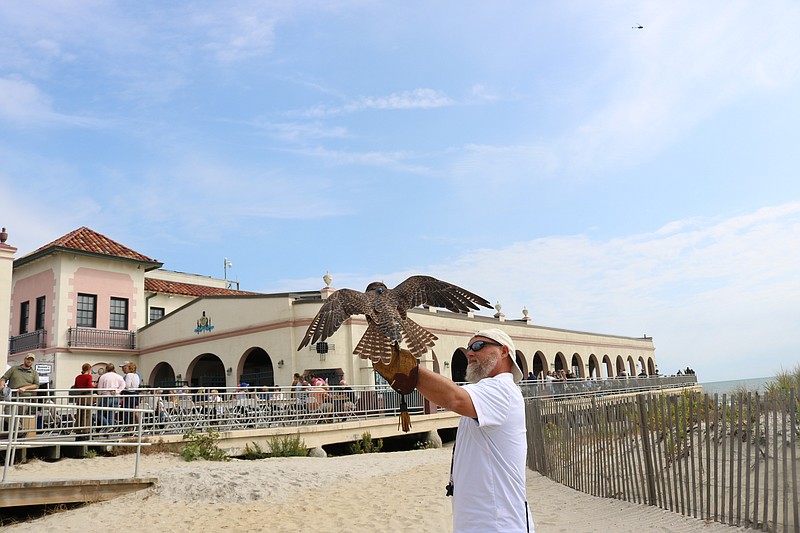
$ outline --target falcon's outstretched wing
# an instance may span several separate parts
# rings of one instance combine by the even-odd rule
[[[322,306],[308,328],[299,346],[298,351],[311,343],[323,341],[332,335],[349,316],[356,314],[366,314],[370,308],[365,294],[358,291],[347,289],[340,289],[333,293]]]
[[[478,305],[490,308],[494,307],[487,300],[473,293],[453,284],[428,276],[419,276],[409,277],[392,290],[398,302],[398,308],[411,309],[420,305],[428,305],[447,309],[454,312],[466,312],[479,309]]]

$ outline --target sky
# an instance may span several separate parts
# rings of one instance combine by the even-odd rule
[[[690,366],[702,382],[770,376],[800,365],[800,31],[800,2],[784,1],[437,2],[315,1],[44,1],[0,2],[0,219],[20,257],[83,225],[165,264],[164,269],[237,280],[244,291],[279,292],[321,289],[326,271],[333,276],[332,287],[361,289],[379,279],[391,286],[416,273],[451,281],[500,305],[507,318],[520,318],[524,307],[536,325],[633,337],[652,336],[662,375]]]

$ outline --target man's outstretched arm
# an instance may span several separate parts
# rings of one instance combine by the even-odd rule
[[[449,379],[420,366],[417,388],[423,396],[432,402],[458,414],[472,418],[477,418],[477,413],[471,398],[469,394],[462,388]]]

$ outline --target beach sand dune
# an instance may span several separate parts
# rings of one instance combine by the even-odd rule
[[[3,532],[92,532],[255,531],[285,532],[312,531],[316,533],[360,531],[451,532],[451,505],[443,490],[449,475],[451,447],[438,449],[325,458],[279,458],[250,461],[236,460],[225,463],[199,461],[188,463],[173,455],[142,456],[139,473],[160,479],[156,488],[52,515],[31,522],[5,526]],[[652,507],[584,495],[529,471],[527,488],[538,533],[615,531],[623,533],[664,532],[689,532],[728,533],[742,529],[697,520]],[[133,473],[133,456],[77,460],[66,459],[53,463],[35,461],[14,467],[8,478],[14,480],[128,477]]]

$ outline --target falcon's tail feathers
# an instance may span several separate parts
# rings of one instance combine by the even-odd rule
[[[391,362],[392,348],[393,342],[387,337],[374,325],[370,324],[364,334],[355,348],[353,353],[364,359],[369,359],[373,362],[383,361],[385,363]]]
[[[403,324],[405,342],[409,350],[415,356],[419,358],[422,354],[426,353],[428,348],[434,346],[438,337],[431,333],[411,319],[407,318]]]

